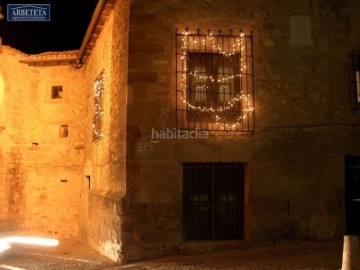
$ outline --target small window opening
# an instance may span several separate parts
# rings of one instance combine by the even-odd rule
[[[63,90],[62,86],[53,86],[52,89],[52,99],[62,99],[63,94]]]
[[[91,186],[91,176],[87,175],[86,174],[86,178],[88,182],[87,185],[88,183],[88,190],[90,190]]]
[[[59,136],[60,138],[64,138],[68,137],[68,125],[60,125],[59,130]]]

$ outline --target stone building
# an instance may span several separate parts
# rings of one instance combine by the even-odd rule
[[[271,245],[300,239],[317,240],[341,238],[344,232],[353,233],[353,212],[359,210],[355,202],[360,151],[359,141],[360,67],[359,53],[360,36],[359,5],[357,1],[334,1],[312,0],[296,1],[140,0],[128,1],[100,0],[79,51],[57,52],[28,55],[2,44],[0,48],[0,223],[2,230],[13,230],[56,237],[78,237],[114,261],[131,261],[180,252],[188,253],[225,248],[243,248],[256,245]]]

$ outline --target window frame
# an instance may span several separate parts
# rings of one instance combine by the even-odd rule
[[[190,52],[188,55],[188,66],[189,74],[199,73],[198,77],[202,76],[211,78],[204,79],[206,83],[196,82],[195,76],[189,76],[187,88],[188,93],[187,97],[188,101],[196,106],[213,107],[225,106],[228,101],[238,95],[240,95],[241,83],[241,78],[235,75],[240,73],[240,54],[238,53],[225,59],[235,58],[231,61],[228,61],[227,66],[224,61],[220,63],[224,58],[217,53],[212,52],[208,53],[202,52]],[[234,76],[232,84],[233,86],[232,97],[227,100],[220,101],[220,86],[225,84],[219,81],[225,78],[225,74],[228,76]],[[196,111],[191,108],[188,108],[187,113],[187,121],[201,120],[210,121],[214,120],[212,112],[202,112]],[[241,114],[241,104],[237,102],[235,106],[232,110],[222,114],[222,115],[227,121],[231,121],[235,120],[237,115]],[[206,86],[205,91],[206,101],[196,101],[196,95],[198,92],[195,85],[198,84]],[[205,64],[205,70],[204,72],[196,70],[196,62],[203,63]],[[225,67],[233,68],[233,72],[224,72],[220,73],[218,69],[222,67],[224,71]],[[197,58],[204,58],[199,61]],[[206,90],[210,88],[210,91]]]
[[[205,83],[195,82],[195,83],[204,84],[207,86],[214,86],[212,90],[208,93],[206,90],[207,101],[213,101],[214,105],[221,105],[219,89],[219,86],[226,83],[219,82],[221,76],[222,75],[234,76],[233,86],[233,95],[240,94],[240,77],[234,75],[240,73],[239,65],[240,53],[235,54],[236,58],[233,65],[226,66],[234,68],[233,72],[224,73],[216,72],[220,66],[219,65],[220,61],[215,58],[220,58],[218,54],[214,53],[194,52],[188,53],[188,64],[190,72],[196,71],[196,67],[193,59],[200,56],[205,57],[206,61],[205,66],[205,76],[212,76],[214,82],[207,83],[207,79]],[[194,76],[189,76],[188,85],[188,89],[189,93],[188,97],[189,101],[195,102],[195,105],[203,105],[202,102],[198,102],[192,98],[192,94],[196,94],[197,90],[192,88],[193,83],[194,84]],[[210,64],[206,62],[209,57],[211,59]],[[223,69],[226,65],[223,62]],[[233,59],[233,56],[228,57]]]
[[[194,130],[195,129],[211,131],[231,131],[247,133],[253,133],[255,128],[254,72],[253,55],[253,31],[245,35],[240,29],[239,33],[235,33],[230,29],[230,34],[224,34],[219,30],[219,34],[212,34],[210,30],[202,34],[199,28],[195,33],[190,33],[187,28],[185,32],[176,32],[176,81],[175,85],[176,93],[176,127],[180,129]],[[209,75],[214,80],[212,84],[208,82],[195,80],[195,85],[192,76],[194,76],[193,59],[200,58],[202,55],[208,58],[208,64],[205,59],[202,72],[207,79]],[[225,83],[218,81],[223,74],[233,74],[234,81],[230,81],[230,87]],[[219,59],[227,59],[228,57],[239,60],[237,65],[230,61],[223,66]],[[194,89],[194,87],[204,87],[200,90]],[[208,65],[212,71],[205,70]],[[205,92],[205,94],[197,94],[201,91]],[[229,76],[225,79],[229,79],[233,76]],[[222,103],[225,106],[217,106]],[[212,55],[218,55],[213,58]],[[215,64],[210,61],[217,62]]]

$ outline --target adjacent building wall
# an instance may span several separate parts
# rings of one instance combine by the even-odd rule
[[[6,46],[1,46],[0,57],[0,74],[5,87],[1,90],[0,117],[0,223],[2,231],[23,231],[34,234],[50,235],[56,237],[80,237],[103,254],[116,261],[121,260],[121,229],[122,199],[125,194],[126,160],[126,110],[127,92],[129,1],[116,1],[113,9],[105,20],[99,22],[103,27],[90,56],[86,57],[84,66],[56,63],[31,65],[21,64],[18,60],[27,59],[27,55]],[[94,81],[104,69],[104,108],[103,127],[104,137],[98,141],[93,141],[92,131],[94,110]],[[52,86],[63,86],[63,97],[59,99],[51,99]],[[66,138],[59,138],[59,125],[68,125],[69,132]]]
[[[348,96],[347,54],[358,47],[360,26],[357,16],[356,1],[303,1],[295,3],[288,1],[197,1],[137,0],[132,2],[129,54],[129,86],[127,128],[128,136],[127,190],[125,210],[127,226],[123,226],[123,245],[127,245],[124,256],[131,261],[175,252],[183,241],[181,204],[182,162],[243,162],[248,164],[250,185],[251,221],[244,229],[250,231],[252,244],[271,244],[294,239],[330,239],[341,237],[344,227],[344,155],[360,155],[360,146],[358,142],[359,127],[345,124],[359,122],[359,113],[350,110]],[[149,145],[152,130],[175,129],[175,27],[184,32],[185,26],[194,32],[198,27],[203,31],[221,29],[225,31],[242,28],[244,32],[254,31],[255,97],[256,131],[249,135],[239,134],[231,135],[220,132],[213,133],[208,140],[161,140],[159,144]]]
[[[0,54],[0,71],[5,83],[5,100],[8,102],[1,105],[6,107],[2,112],[2,125],[0,152],[1,210],[0,217],[3,231],[23,231],[57,237],[77,237],[79,233],[79,227],[80,185],[83,173],[82,161],[83,157],[83,122],[85,106],[84,85],[80,71],[69,65],[41,66],[29,66],[18,61],[28,57],[20,52],[6,46],[2,46]],[[63,86],[63,97],[59,99],[51,99],[52,86]],[[68,125],[68,137],[60,137],[60,125]]]
[[[26,67],[17,63],[22,55],[20,52],[10,48],[2,46],[0,53],[1,61],[0,70],[4,85],[4,99],[1,105],[1,125],[2,127],[0,132],[1,140],[0,150],[1,154],[0,163],[1,171],[0,175],[1,179],[1,222],[2,228],[9,229],[16,228],[25,220],[24,189],[25,176],[22,170],[25,162],[21,158],[22,156],[21,149],[25,140],[23,132],[18,132],[25,129],[21,125],[25,116],[25,112],[20,108],[25,107],[25,90],[29,85],[29,77],[26,73]],[[22,84],[18,78],[18,74],[14,70],[24,73]],[[19,102],[12,104],[11,100],[16,100]],[[15,120],[15,116],[20,118]]]
[[[121,260],[121,219],[122,199],[125,193],[125,179],[126,175],[125,166],[126,147],[125,142],[127,80],[127,57],[129,3],[125,1],[116,1],[114,8],[107,19],[83,70],[86,79],[87,99],[86,128],[85,132],[86,140],[84,170],[84,181],[88,181],[87,175],[90,179],[90,190],[86,190],[88,186],[83,189],[82,196],[87,199],[83,200],[81,225],[84,238],[95,248],[105,255],[114,260]],[[92,130],[94,95],[94,81],[103,69],[105,73],[104,82],[105,86],[104,97],[103,138],[97,141],[93,141]]]

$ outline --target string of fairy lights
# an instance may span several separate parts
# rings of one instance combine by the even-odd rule
[[[209,31],[207,35],[193,35],[187,30],[181,33],[180,62],[182,69],[180,81],[180,89],[182,93],[180,97],[181,101],[189,109],[193,111],[211,113],[215,124],[227,129],[231,129],[239,125],[246,117],[250,113],[254,112],[251,96],[247,91],[244,91],[242,82],[247,81],[244,77],[247,71],[246,60],[247,50],[245,38],[245,34],[241,32],[238,36],[234,36],[231,43],[227,42],[228,47],[222,45],[217,38]],[[219,73],[216,77],[205,72],[201,72],[198,70],[188,70],[188,54],[192,52],[207,52],[210,50],[212,54],[215,52],[219,55],[225,58],[229,58],[239,53],[240,62],[239,73],[229,72],[227,75]],[[189,91],[193,91],[195,95],[201,99],[206,101],[206,95],[209,91],[209,85],[213,85],[211,88],[216,90],[215,83],[218,89],[218,94],[223,94],[223,102],[214,102],[220,105],[199,105],[191,102],[189,96]],[[241,108],[237,117],[231,119],[230,124],[225,117],[225,113],[233,111],[235,108]],[[198,86],[193,89],[188,89],[188,81],[191,76],[193,81],[197,81]],[[230,89],[234,91],[234,85],[237,81],[240,85],[240,90],[238,94],[230,93]],[[198,37],[197,40],[194,36]]]
[[[104,115],[103,104],[102,99],[103,101],[104,89],[104,71],[103,69],[96,79],[94,83],[94,108],[93,133],[93,137],[97,139],[99,139],[103,137],[103,132],[100,125]]]

